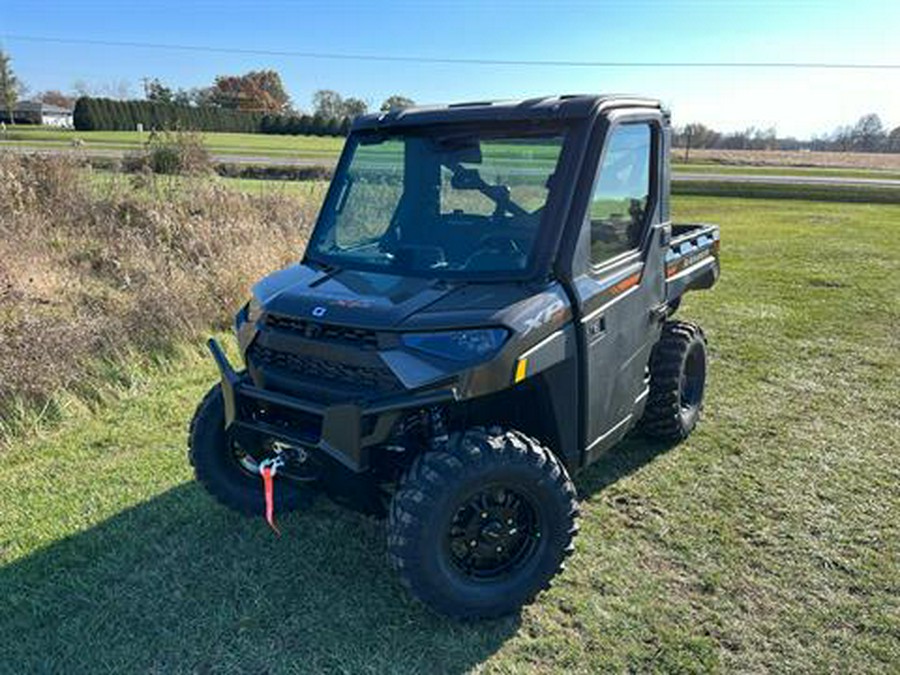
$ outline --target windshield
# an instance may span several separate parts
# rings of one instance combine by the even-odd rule
[[[521,272],[527,268],[563,143],[562,134],[503,133],[444,126],[436,133],[434,129],[386,135],[381,133],[356,134],[349,140],[348,155],[342,160],[309,247],[312,259],[340,266],[422,276],[479,276]]]

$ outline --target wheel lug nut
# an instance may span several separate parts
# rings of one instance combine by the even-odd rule
[[[471,540],[470,543],[470,547],[476,547],[477,545],[477,541],[475,540]]]
[[[507,519],[507,525],[511,525],[513,524],[513,520],[511,519]]]
[[[502,552],[502,546],[498,546],[496,549],[496,550],[498,553]]]
[[[480,516],[482,519],[486,519],[488,516],[489,515],[485,512],[481,512]]]

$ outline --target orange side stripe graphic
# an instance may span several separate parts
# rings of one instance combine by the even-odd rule
[[[635,273],[612,286],[610,290],[613,295],[617,295],[635,286],[639,283],[641,277],[641,273]]]

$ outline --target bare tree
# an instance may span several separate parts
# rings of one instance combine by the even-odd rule
[[[313,96],[313,114],[328,119],[343,117],[344,105],[343,97],[337,92],[332,90],[317,90]]]
[[[79,79],[72,83],[72,90],[77,98],[93,96],[93,92],[89,84],[84,79]]]
[[[127,100],[133,98],[133,90],[131,84],[126,80],[115,80],[100,84],[99,85],[90,83],[82,79],[78,79],[73,83],[72,88],[77,98],[84,97],[102,97],[119,100]]]
[[[837,128],[832,134],[830,139],[833,146],[836,149],[843,152],[848,152],[853,148],[854,140],[854,128],[844,125]]]
[[[111,81],[102,87],[103,93],[109,97],[118,100],[127,100],[134,97],[131,84],[126,80],[119,80],[115,81]]]

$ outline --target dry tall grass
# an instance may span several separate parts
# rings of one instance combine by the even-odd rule
[[[118,188],[99,193],[85,168],[63,158],[0,154],[0,424],[8,433],[16,410],[48,404],[61,389],[76,388],[98,363],[114,361],[122,352],[156,350],[225,324],[247,295],[248,284],[266,272],[300,257],[314,216],[315,200],[300,200],[281,195],[251,196],[234,192],[208,179],[182,179],[164,189]]]

